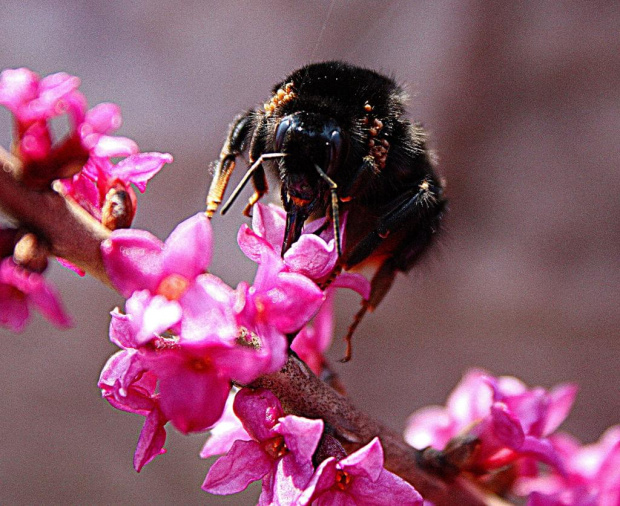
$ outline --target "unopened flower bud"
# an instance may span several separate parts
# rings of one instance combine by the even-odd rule
[[[47,258],[49,253],[48,247],[33,233],[26,233],[18,240],[13,253],[13,259],[15,263],[30,271],[41,273],[47,268],[48,262]]]
[[[111,230],[126,228],[130,227],[135,213],[135,209],[129,192],[121,185],[116,185],[110,189],[106,195],[102,209],[102,224],[107,228]]]

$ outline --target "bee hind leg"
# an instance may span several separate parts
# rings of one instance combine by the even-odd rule
[[[347,348],[343,362],[350,360],[352,351],[351,342],[353,334],[366,313],[371,312],[377,307],[391,288],[397,272],[407,272],[412,268],[431,242],[436,233],[445,204],[440,186],[433,183],[430,178],[422,181],[417,189],[406,194],[399,204],[380,218],[375,229],[357,243],[344,260],[345,269],[349,269],[369,257],[378,246],[394,232],[405,233],[403,237],[387,259],[382,263],[372,279],[370,296],[368,300],[363,301],[345,337]]]

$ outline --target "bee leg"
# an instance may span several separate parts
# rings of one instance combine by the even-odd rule
[[[343,363],[348,362],[352,356],[352,338],[355,331],[365,315],[368,311],[372,312],[391,288],[397,270],[389,260],[384,262],[374,276],[371,282],[371,292],[369,300],[363,300],[360,308],[354,317],[353,321],[350,326],[344,339],[346,344],[345,356],[339,361]]]
[[[212,181],[209,190],[206,202],[206,213],[209,218],[212,217],[222,201],[223,196],[235,166],[236,158],[243,152],[248,138],[253,128],[253,111],[249,111],[236,117],[230,126],[226,140],[223,146],[218,160],[215,165]]]
[[[254,204],[256,204],[268,190],[268,185],[262,163],[252,175],[252,181],[254,189],[254,192],[250,198],[244,210],[244,215],[249,217]],[[250,148],[250,160],[260,159],[261,155],[264,150],[264,136],[255,136],[252,141]]]
[[[398,206],[381,217],[375,229],[360,241],[347,256],[345,260],[345,268],[350,268],[364,260],[393,232],[399,231],[404,228],[408,230],[405,237],[388,259],[383,262],[371,281],[371,293],[369,299],[363,302],[345,337],[347,347],[343,363],[351,359],[351,341],[353,334],[366,312],[374,310],[391,288],[397,272],[407,272],[416,262],[434,237],[445,203],[442,197],[442,188],[429,178],[422,181],[415,192]]]

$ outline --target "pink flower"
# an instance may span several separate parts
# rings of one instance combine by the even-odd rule
[[[203,212],[178,225],[164,244],[147,232],[135,230],[117,230],[102,246],[103,261],[111,278],[121,293],[132,296],[126,301],[125,316],[114,312],[110,331],[111,339],[122,348],[139,351],[140,367],[157,377],[159,393],[159,406],[165,418],[183,433],[203,430],[215,423],[222,413],[233,380],[246,384],[260,375],[280,369],[286,360],[287,340],[275,323],[261,320],[254,295],[235,291],[216,277],[205,272],[211,258],[211,227]],[[269,306],[271,297],[283,292],[276,284],[269,290],[257,291],[264,296],[263,306]],[[253,301],[253,315],[248,309],[248,298]],[[286,301],[278,301],[286,313]],[[303,278],[305,285],[313,282]]]
[[[333,457],[329,457],[320,464],[296,504],[303,505],[312,504],[318,506],[361,504],[370,506],[374,505],[378,506],[388,504],[407,506],[423,505],[423,499],[413,486],[384,468],[384,457],[382,448],[378,438],[374,438],[369,444],[339,461]]]
[[[441,450],[454,437],[468,434],[476,436],[481,443],[474,466],[478,472],[498,468],[511,463],[522,457],[527,457],[560,467],[560,463],[550,443],[545,437],[555,430],[568,414],[576,393],[576,386],[568,384],[559,386],[548,392],[541,388],[528,389],[521,381],[511,377],[493,377],[481,371],[474,370],[468,373],[449,397],[446,408],[436,407],[425,408],[411,415],[405,434],[408,443],[420,449],[430,446]]]
[[[26,128],[30,124],[41,119],[45,120],[64,113],[67,109],[66,98],[76,91],[80,83],[79,78],[63,73],[52,74],[40,80],[37,74],[25,68],[7,69],[0,73],[0,104],[8,108],[13,114],[21,128]]]
[[[234,291],[210,274],[197,278],[184,297],[186,306],[182,308],[179,302],[167,300],[164,296],[151,296],[147,290],[135,292],[127,302],[125,315],[114,311],[110,332],[111,340],[126,350],[137,352],[133,366],[150,373],[158,382],[158,406],[166,420],[170,420],[177,429],[184,433],[200,431],[214,424],[221,415],[230,390],[232,380],[248,383],[262,373],[271,361],[270,352],[239,344],[238,339],[239,334],[233,312]]]
[[[11,258],[0,259],[0,324],[16,332],[22,331],[29,317],[29,305],[33,306],[51,322],[61,328],[69,327],[71,323],[69,316],[65,313],[57,293],[45,280],[42,275],[24,269],[15,264]]]
[[[267,323],[283,333],[291,333],[300,329],[316,314],[324,299],[324,294],[312,280],[301,274],[287,271],[280,257],[271,252],[264,251],[262,255],[253,285],[249,287],[242,283],[239,288],[242,295],[242,307],[241,316],[247,321],[254,321],[258,323]]]
[[[111,237],[102,244],[102,253],[105,268],[111,280],[120,293],[127,297],[137,290],[147,289],[154,295],[161,295],[170,300],[179,300],[195,281],[196,277],[205,272],[212,258],[212,230],[209,222],[204,213],[199,213],[178,225],[164,243],[146,231],[122,229],[112,232]]]
[[[106,158],[90,158],[81,172],[58,183],[64,195],[68,195],[100,222],[102,218],[102,209],[107,194],[114,187],[128,192],[131,203],[131,215],[128,219],[131,223],[135,214],[137,201],[135,193],[131,185],[134,185],[143,193],[149,180],[160,171],[164,164],[174,161],[170,154],[153,152],[131,154],[115,165]]]
[[[571,436],[563,433],[554,434],[549,438],[563,465],[566,474],[557,473],[552,469],[550,473],[538,476],[520,478],[514,487],[518,495],[529,496],[528,506],[615,506],[620,504],[620,426],[614,426],[607,430],[596,444],[582,445]]]
[[[210,469],[202,488],[211,493],[221,495],[232,494],[242,491],[252,482],[262,479],[262,492],[258,505],[280,505],[295,504],[296,499],[305,488],[313,472],[312,458],[322,434],[323,428],[323,420],[311,420],[290,415],[285,416],[278,400],[272,393],[266,390],[251,391],[243,389],[235,395],[234,410],[252,440],[246,441],[236,440],[226,455],[217,460]]]
[[[337,263],[338,255],[333,234],[333,228],[330,226],[321,231],[325,224],[325,219],[319,219],[307,225],[298,241],[292,245],[282,258],[284,271],[302,274],[315,282],[320,283],[329,277]],[[238,243],[243,252],[251,259],[259,264],[272,256],[280,257],[281,247],[283,242],[286,216],[284,210],[276,206],[265,206],[260,203],[253,207],[252,230],[245,224],[241,226],[238,235]],[[341,273],[331,286],[349,288],[354,290],[367,300],[370,290],[370,283],[360,274]],[[342,221],[342,243],[345,239],[344,233],[345,217]]]
[[[138,472],[149,462],[157,456],[166,452],[163,446],[166,439],[166,432],[164,427],[167,421],[160,408],[159,401],[159,396],[156,392],[157,377],[143,368],[140,362],[139,353],[135,350],[124,350],[117,353],[110,358],[103,369],[97,386],[102,389],[102,394],[115,408],[132,413],[143,415],[146,419],[139,438],[134,458],[134,467]]]

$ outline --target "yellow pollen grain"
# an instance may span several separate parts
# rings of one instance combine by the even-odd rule
[[[187,289],[190,283],[188,279],[181,275],[176,273],[168,276],[162,280],[157,289],[156,293],[165,297],[169,300],[179,300],[183,295]]]

